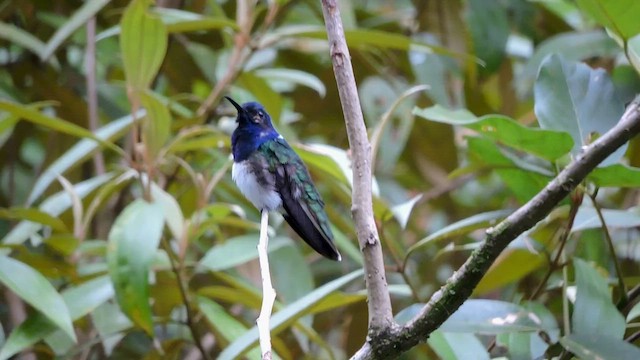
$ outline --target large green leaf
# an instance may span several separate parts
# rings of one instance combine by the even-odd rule
[[[25,241],[31,236],[39,231],[44,225],[28,221],[23,221],[18,224],[2,239],[2,243],[6,245],[12,245],[19,244]],[[58,216],[70,208],[72,204],[71,198],[67,192],[63,190],[44,200],[37,209],[54,217]],[[99,187],[113,178],[117,174],[113,173],[106,173],[74,185],[74,193],[81,199],[85,197]]]
[[[477,131],[486,137],[513,148],[527,152],[547,160],[553,161],[568,153],[573,148],[573,140],[566,132],[527,127],[508,117],[501,115],[486,115],[479,118],[464,109],[450,110],[438,105],[426,109],[414,108],[414,114],[426,119],[454,125],[461,125]]]
[[[307,314],[308,310],[321,301],[328,295],[333,292],[344,286],[363,274],[362,270],[357,270],[334,280],[316,289],[310,293],[287,306],[272,316],[270,324],[272,335],[276,335],[285,328],[286,325]],[[255,326],[238,338],[220,353],[218,360],[229,360],[237,358],[254,346],[259,341],[259,336],[257,326]]]
[[[491,358],[484,345],[475,335],[466,333],[451,333],[435,330],[429,337],[427,341],[430,346],[440,359],[447,360],[470,359],[483,360]]]
[[[622,164],[615,164],[609,166],[596,168],[595,170],[588,175],[588,179],[598,186],[603,187],[630,187],[628,188],[640,187],[640,168],[632,167]]]
[[[63,26],[59,27],[47,43],[45,47],[40,54],[41,59],[45,61],[58,49],[61,44],[79,28],[83,25],[106,5],[111,1],[109,0],[94,0],[85,2],[71,17]]]
[[[585,64],[568,61],[558,55],[551,55],[543,61],[534,87],[535,101],[535,112],[542,128],[568,132],[574,140],[573,154],[577,155],[582,151],[582,147],[594,141],[594,134],[601,135],[605,133],[617,123],[624,111],[624,104],[617,96],[612,82],[606,72],[602,69],[593,69]],[[602,162],[600,166],[610,165],[618,161],[625,153],[627,146],[624,145]]]
[[[166,53],[168,38],[166,27],[158,17],[147,11],[150,0],[134,0],[128,6],[122,18],[121,23],[120,45],[128,87],[132,90],[140,90],[148,88],[158,71]]]
[[[486,228],[494,224],[499,220],[504,218],[513,212],[510,210],[496,210],[498,211],[493,211],[474,215],[451,224],[435,232],[412,245],[407,251],[405,258],[407,258],[415,251],[425,246],[439,241],[456,237],[469,233],[478,229]]]
[[[49,116],[27,105],[23,105],[1,100],[0,101],[0,110],[4,110],[17,116],[24,120],[29,121],[35,124],[63,133],[77,137],[91,139],[108,148],[124,156],[124,151],[117,146],[98,137],[90,131],[63,119],[52,116]]]
[[[40,312],[61,329],[72,339],[76,342],[76,337],[69,311],[63,299],[53,286],[49,282],[45,277],[31,267],[10,257],[2,256],[0,259],[0,281],[8,288]]]
[[[28,205],[33,204],[57,178],[57,176],[62,175],[67,171],[80,165],[95,153],[100,150],[99,144],[92,140],[88,139],[82,139],[57,158],[43,171],[34,184],[27,201]],[[123,135],[131,126],[136,118],[143,115],[144,111],[140,111],[136,117],[129,115],[123,117],[112,121],[95,131],[95,136],[100,139],[107,142],[111,142]]]
[[[594,335],[578,334],[574,333],[560,339],[560,343],[569,351],[574,354],[580,359],[585,360],[601,360],[636,359],[640,358],[640,348],[619,339],[612,339],[608,337]]]
[[[161,239],[164,223],[164,219],[162,207],[159,203],[149,203],[139,198],[127,206],[116,219],[109,234],[109,244],[107,254],[107,262],[119,304],[124,312],[135,324],[139,326],[149,334],[153,334],[153,325],[149,300],[149,287],[148,278],[151,264]]]
[[[595,337],[602,337],[607,339],[618,340],[622,340],[625,330],[625,319],[612,302],[610,290],[606,279],[593,267],[581,259],[575,258],[573,262],[575,270],[577,291],[572,318],[572,329],[574,334]]]
[[[618,0],[614,1],[608,0],[576,0],[581,9],[588,13],[602,25],[608,28],[625,41],[636,34],[640,33],[640,25],[637,16],[640,12],[640,2],[633,0]]]
[[[146,111],[146,115],[143,121],[142,132],[142,138],[149,156],[152,161],[156,161],[161,160],[156,158],[161,149],[166,143],[170,136],[171,116],[167,107],[164,103],[155,97],[153,93],[147,92],[141,93],[141,102]]]
[[[467,3],[467,10],[465,14],[476,56],[484,61],[485,65],[481,68],[490,73],[497,71],[501,64],[503,59],[507,42],[511,29],[507,18],[506,9],[501,3],[495,1],[475,0],[469,0]]]
[[[68,309],[72,320],[77,320],[88,314],[106,301],[113,297],[114,290],[109,278],[106,276],[101,276],[74,287],[64,290],[61,295]],[[24,322],[12,331],[9,337],[0,352],[0,359],[4,360],[21,351],[48,336],[56,332],[56,326],[40,313],[32,315]]]
[[[0,218],[15,220],[15,219],[28,221],[51,227],[54,230],[61,232],[68,232],[65,224],[58,217],[54,217],[47,213],[34,208],[12,208],[6,209],[0,208]]]
[[[257,246],[258,242],[259,234],[255,233],[240,236],[228,239],[223,244],[217,245],[209,249],[198,265],[213,271],[219,271],[228,269],[254,259],[258,258]],[[268,252],[270,252],[291,243],[288,238],[280,237],[269,238]]]

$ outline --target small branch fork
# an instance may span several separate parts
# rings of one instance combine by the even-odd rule
[[[268,255],[268,221],[269,215],[268,211],[263,209],[261,212],[261,222],[259,243],[257,247],[258,251],[262,282],[263,299],[260,313],[257,319],[257,325],[259,333],[259,341],[263,360],[272,360],[270,329],[270,318],[276,295],[275,291],[272,285],[269,266]]]

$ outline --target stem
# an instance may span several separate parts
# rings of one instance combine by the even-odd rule
[[[183,267],[179,264],[177,259],[175,259],[175,255],[171,249],[169,242],[164,238],[165,249],[169,258],[172,270],[174,272],[182,300],[185,306],[186,312],[186,317],[188,328],[189,328],[195,344],[201,354],[203,359],[210,360],[210,358],[206,350],[200,341],[200,337],[194,320],[195,316],[193,309],[192,309],[186,284],[183,278]]]
[[[368,298],[369,331],[368,342],[375,346],[379,338],[383,338],[385,333],[396,327],[392,314],[390,296],[388,291],[381,246],[378,233],[373,215],[372,192],[371,146],[369,142],[361,108],[354,75],[340,14],[336,0],[322,0],[323,14],[327,31],[332,63],[344,115],[348,138],[352,153],[353,175],[352,204],[352,214],[355,223],[357,236],[364,259],[365,280]]]
[[[616,256],[614,244],[604,218],[600,207],[597,202],[595,198],[595,194],[589,194],[589,198],[590,198],[595,210],[602,225],[602,230],[610,252],[610,255],[614,264],[615,269],[618,280],[618,285],[620,289],[621,297],[619,301],[621,303],[627,303],[628,299],[626,286],[624,282],[622,271],[618,260]]]
[[[262,282],[263,299],[260,313],[257,321],[257,325],[259,333],[260,346],[263,360],[268,360],[272,359],[270,329],[270,319],[272,310],[276,295],[271,282],[267,249],[268,245],[268,211],[264,209],[261,212],[261,222],[259,243],[257,247],[258,251]]]

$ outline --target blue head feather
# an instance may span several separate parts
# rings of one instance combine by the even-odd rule
[[[235,163],[245,160],[266,141],[272,140],[280,136],[273,126],[269,115],[261,104],[254,102],[248,102],[240,105],[231,98],[226,97],[234,106],[238,112],[237,120],[238,126],[232,134],[232,151]]]

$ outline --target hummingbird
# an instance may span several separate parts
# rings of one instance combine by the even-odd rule
[[[333,236],[324,207],[324,203],[311,178],[307,168],[299,156],[273,126],[271,118],[262,105],[256,102],[248,102],[240,105],[230,97],[224,96],[237,110],[237,127],[232,134],[231,140],[233,157],[232,178],[244,196],[260,211],[279,211],[290,226],[302,239],[318,253],[332,260],[341,261],[341,256],[333,242]]]

